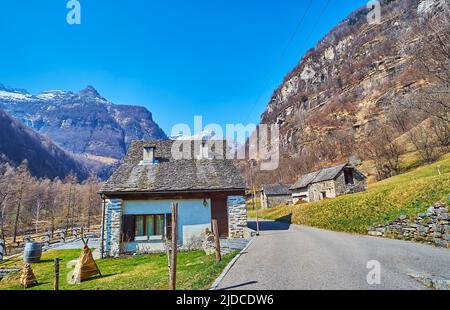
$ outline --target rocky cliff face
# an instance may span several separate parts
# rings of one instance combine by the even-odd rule
[[[445,1],[439,0],[384,0],[382,4],[381,24],[369,25],[366,16],[368,11],[364,8],[356,11],[338,25],[312,49],[306,53],[300,62],[286,77],[282,84],[275,92],[261,118],[261,122],[267,124],[279,123],[282,136],[281,142],[285,156],[294,157],[303,152],[312,144],[316,144],[326,136],[344,140],[357,141],[370,123],[382,117],[386,107],[406,94],[414,92],[430,82],[427,76],[415,76],[410,74],[413,65],[411,60],[418,49],[423,44],[420,26],[420,21],[433,11],[444,5]]]
[[[27,91],[18,89],[9,89],[0,84],[0,107],[34,130],[47,136],[64,149],[75,153],[86,154],[116,159],[120,159],[125,155],[127,147],[131,141],[142,139],[167,139],[166,135],[158,125],[153,121],[151,113],[145,107],[117,105],[110,102],[101,96],[93,87],[89,86],[78,93],[63,91],[50,91],[31,96]]]

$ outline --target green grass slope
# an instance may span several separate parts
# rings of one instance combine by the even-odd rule
[[[95,277],[80,284],[71,285],[67,284],[67,274],[73,269],[66,266],[69,261],[76,259],[80,256],[80,250],[53,250],[43,254],[41,263],[31,265],[39,283],[38,285],[29,289],[36,290],[49,290],[53,289],[54,258],[58,257],[62,259],[60,267],[60,290],[168,290],[168,277],[167,256],[164,254],[144,255],[98,260],[97,263],[102,273],[102,277]],[[178,253],[177,274],[177,289],[194,290],[207,289],[237,253],[224,255],[220,263],[215,263],[215,256],[206,256],[203,251],[195,251],[191,252],[182,252]],[[0,280],[0,290],[23,290],[19,283],[20,274]],[[23,267],[23,262],[19,258],[4,264],[0,267]]]
[[[365,233],[367,228],[375,224],[384,223],[394,219],[401,215],[414,215],[425,211],[432,204],[438,201],[448,202],[450,194],[450,154],[446,154],[436,163],[415,169],[407,173],[396,176],[386,180],[369,185],[367,192],[343,196],[336,198],[313,203],[309,203],[288,207],[282,206],[274,209],[259,211],[263,218],[276,220],[288,220],[293,223],[333,230],[360,233]],[[249,215],[254,216],[254,210]]]

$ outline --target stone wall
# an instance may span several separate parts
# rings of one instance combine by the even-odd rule
[[[301,189],[296,189],[292,190],[292,203],[295,204],[299,203],[300,202],[305,202],[309,201],[309,193],[308,188],[299,188]]]
[[[292,196],[290,195],[269,196],[267,196],[266,194],[265,196],[267,200],[267,206],[264,207],[267,208],[273,208],[278,206],[281,205],[291,204],[292,202]]]
[[[236,197],[229,197],[228,202],[229,229],[229,238],[245,238],[245,230],[247,227],[247,210],[244,197],[240,200],[232,199]],[[238,203],[235,202],[238,201]]]
[[[361,173],[356,169],[355,170],[354,168],[353,173],[354,184],[346,184],[345,181],[345,174],[342,170],[335,180],[335,188],[336,196],[349,194],[366,191],[367,187],[367,181],[363,174]]]
[[[239,239],[225,239],[221,238],[220,241],[221,254],[226,255],[235,251],[244,249],[247,245],[251,238]],[[203,236],[204,238],[201,247],[207,255],[215,255],[216,249],[214,235],[210,232]]]
[[[332,180],[329,181],[326,181],[318,183],[311,184],[309,187],[309,192],[308,199],[309,197],[309,202],[319,201],[323,199],[322,191],[326,193],[326,198],[336,198],[335,182]]]
[[[450,248],[450,215],[448,206],[442,203],[437,203],[429,208],[426,213],[420,214],[416,216],[408,217],[404,215],[386,225],[378,225],[369,229],[368,234],[374,236],[384,237],[396,239],[407,240],[419,242],[424,242],[438,246]]]
[[[106,200],[105,221],[105,228],[104,232],[105,236],[104,243],[104,257],[116,257],[120,255],[121,251],[121,241],[122,219],[122,200],[118,199]]]

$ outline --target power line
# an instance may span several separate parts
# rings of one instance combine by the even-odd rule
[[[281,64],[290,46],[294,40],[305,19],[307,14],[312,6],[313,0],[310,0],[306,9],[304,13],[301,18],[297,24],[293,33],[287,43],[286,47],[285,47],[277,60],[275,65],[271,73],[275,72],[277,67]],[[259,102],[264,94],[264,90],[268,87],[268,85],[270,82],[270,77],[274,74],[269,74],[267,77],[266,83],[264,85],[263,89],[261,93],[258,97],[255,103],[253,104],[251,109],[246,119],[245,124],[248,120],[253,112],[253,111],[255,107]]]
[[[251,109],[245,121],[245,124],[251,116],[256,106],[262,98],[264,94],[265,90],[266,90],[270,83],[270,78],[274,73],[278,67],[282,62],[284,57],[288,50],[291,43],[292,43],[298,32],[302,23],[303,23],[306,16],[308,12],[311,7],[313,1],[310,0],[308,6],[298,24],[286,47],[283,51],[275,65],[273,70],[268,77],[261,93],[253,104]],[[327,0],[319,15],[314,24],[303,43],[307,43],[315,30],[319,22],[329,5],[332,0]]]

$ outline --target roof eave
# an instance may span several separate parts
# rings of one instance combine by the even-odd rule
[[[102,191],[102,190],[98,192],[98,194],[103,195],[110,195],[108,196],[115,195],[147,195],[170,194],[183,194],[196,193],[219,192],[225,192],[242,191],[246,191],[245,187],[241,187],[243,188],[234,188],[212,189],[208,189],[186,190],[176,190],[154,191]]]
[[[307,189],[307,187],[311,184],[306,185],[308,186],[300,187],[293,187],[290,189],[291,191],[296,190],[303,189]]]

